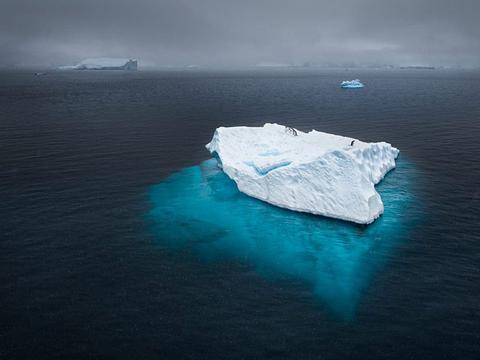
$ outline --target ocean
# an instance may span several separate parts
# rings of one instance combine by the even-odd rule
[[[48,72],[40,77],[26,71],[0,72],[0,359],[71,359],[102,358],[148,359],[283,358],[306,359],[477,359],[480,355],[480,72],[461,70],[268,70],[215,71],[211,70],[132,72],[110,71]],[[259,126],[271,121],[306,131],[314,129],[370,141],[386,141],[401,150],[396,167],[377,187],[385,204],[385,215],[367,227],[276,208],[239,193],[235,185],[218,169],[205,148],[217,126]],[[340,81],[359,78],[367,87],[349,91],[339,88]]]

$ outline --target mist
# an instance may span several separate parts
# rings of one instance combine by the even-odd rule
[[[218,0],[89,0],[73,1],[51,0],[1,0],[2,8],[0,15],[0,66],[32,67],[36,66],[49,67],[75,63],[88,57],[122,57],[137,58],[142,66],[149,67],[184,66],[193,64],[208,67],[233,67],[272,64],[301,65],[307,63],[323,66],[369,66],[382,65],[405,66],[414,65],[460,67],[480,67],[480,57],[480,0],[449,1],[445,0],[339,0],[335,1],[315,0],[246,0],[240,1]]]

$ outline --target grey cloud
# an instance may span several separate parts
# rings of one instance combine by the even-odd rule
[[[144,63],[160,66],[192,64],[219,66],[232,66],[249,65],[261,62],[294,63],[300,64],[307,61],[320,64],[333,63],[348,63],[367,64],[371,63],[480,66],[480,23],[477,18],[480,13],[480,2],[476,0],[449,1],[445,0],[340,0],[334,1],[316,0],[245,0],[241,1],[219,0],[71,0],[2,0],[0,18],[0,64],[55,65],[75,62],[87,57],[106,56],[138,57]]]

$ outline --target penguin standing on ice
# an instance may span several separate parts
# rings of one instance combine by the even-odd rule
[[[293,135],[294,136],[298,136],[297,132],[294,128],[286,126],[285,127],[287,132]]]
[[[353,147],[355,140],[352,140],[350,146],[352,146]]]

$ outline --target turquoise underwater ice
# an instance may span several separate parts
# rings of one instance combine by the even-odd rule
[[[249,197],[239,192],[235,184],[218,167],[216,161],[212,159],[195,166],[184,169],[149,189],[153,208],[148,215],[153,219],[155,237],[162,245],[172,249],[188,248],[207,262],[227,258],[231,258],[251,264],[261,276],[270,279],[291,279],[305,283],[310,287],[318,299],[336,315],[345,319],[352,318],[363,293],[378,272],[382,270],[398,243],[408,237],[408,232],[416,220],[412,190],[415,172],[413,165],[398,159],[397,166],[377,187],[385,206],[384,215],[368,226],[362,226],[312,215],[299,213],[279,208]]]

